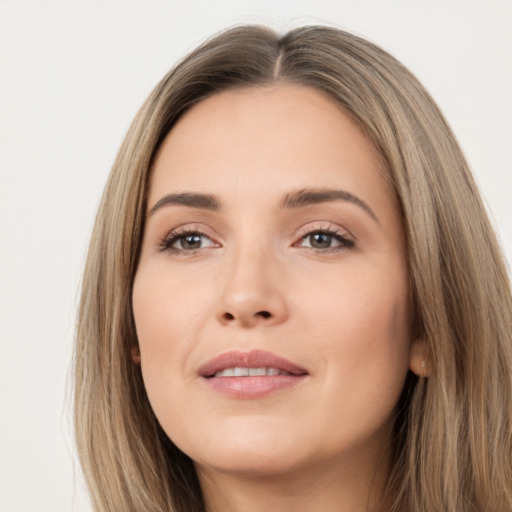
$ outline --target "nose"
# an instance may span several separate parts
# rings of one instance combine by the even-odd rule
[[[256,250],[247,250],[242,254],[237,255],[222,279],[220,296],[217,311],[217,319],[224,325],[238,326],[246,328],[277,325],[285,321],[289,315],[283,282],[279,280],[280,273],[276,262],[268,255],[257,254]]]

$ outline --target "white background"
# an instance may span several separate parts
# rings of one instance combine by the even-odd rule
[[[499,232],[509,263],[512,259],[512,165],[512,0],[407,0],[359,0],[265,1],[259,0],[115,1],[69,0],[65,2],[0,0],[0,457],[0,512],[90,511],[74,456],[70,424],[69,375],[77,292],[92,222],[109,169],[131,119],[154,85],[177,60],[212,33],[238,23],[266,23],[282,31],[306,23],[332,24],[372,39],[404,62],[424,83],[441,106],[466,152]]]

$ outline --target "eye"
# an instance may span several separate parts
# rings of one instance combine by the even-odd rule
[[[315,230],[301,237],[299,245],[301,247],[309,248],[322,251],[342,250],[354,247],[354,242],[335,230]]]
[[[177,253],[183,253],[187,252],[191,253],[205,248],[218,246],[214,241],[205,234],[198,231],[185,230],[183,231],[173,231],[165,237],[159,244],[159,250],[164,251],[166,250]]]

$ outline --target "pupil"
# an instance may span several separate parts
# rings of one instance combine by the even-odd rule
[[[183,239],[182,244],[185,249],[195,249],[200,248],[201,244],[201,237],[197,235],[188,235]]]
[[[317,233],[310,235],[310,243],[313,248],[326,248],[330,247],[332,238],[331,235],[330,235],[323,233]]]

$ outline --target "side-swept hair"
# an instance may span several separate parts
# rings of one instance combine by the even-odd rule
[[[428,378],[408,377],[395,421],[392,468],[387,488],[394,512],[504,512],[512,509],[512,299],[506,266],[468,166],[451,131],[433,100],[413,75],[393,57],[370,42],[340,30],[317,26],[301,27],[282,36],[260,26],[244,26],[228,30],[211,39],[187,56],[159,83],[139,111],[124,140],[107,183],[94,228],[83,279],[75,355],[75,420],[78,451],[95,511],[198,512],[205,510],[193,462],[175,447],[158,424],[147,399],[139,367],[132,362],[131,347],[138,345],[130,300],[143,234],[149,173],[156,151],[179,117],[191,107],[212,94],[233,88],[270,86],[280,83],[300,84],[320,90],[345,108],[370,137],[381,157],[401,207],[408,246],[408,263],[414,307],[414,334],[423,340],[430,371]]]

